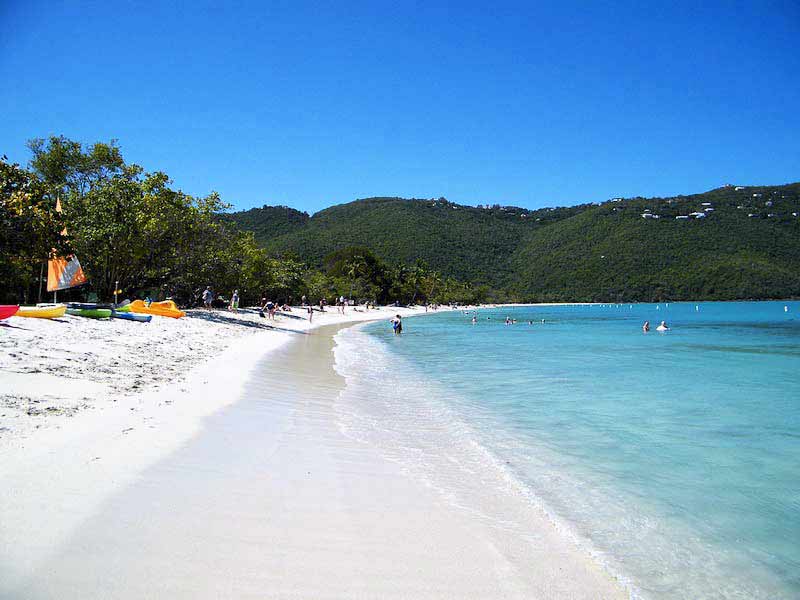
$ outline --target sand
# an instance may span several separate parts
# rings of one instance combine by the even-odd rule
[[[113,351],[102,349],[108,334],[93,333],[99,324],[74,321],[74,337],[99,336],[82,348],[101,369],[121,355],[172,348],[172,374],[139,392],[128,360],[128,376],[103,376],[88,368],[58,385],[52,360],[67,360],[67,345],[50,357],[39,339],[46,336],[45,324],[32,325],[16,343],[3,338],[3,347],[26,353],[39,372],[21,372],[22,361],[0,364],[3,397],[15,395],[28,405],[44,405],[44,412],[12,412],[0,462],[0,507],[0,596],[27,598],[506,598],[625,597],[623,589],[545,518],[535,520],[526,536],[511,535],[452,507],[440,493],[412,477],[374,448],[345,436],[337,426],[333,406],[344,381],[332,370],[332,329],[311,329],[306,321],[284,318],[268,330],[257,316],[197,315],[152,331],[136,331],[136,343],[113,338]],[[315,315],[316,325],[367,318],[350,310],[348,315]],[[74,388],[78,380],[92,383],[91,393],[59,394],[59,389]],[[388,318],[393,309],[372,313],[368,318]],[[74,412],[45,410],[47,406],[76,407]],[[130,328],[148,325],[124,322]]]

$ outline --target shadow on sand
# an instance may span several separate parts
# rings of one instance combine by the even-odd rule
[[[238,319],[222,310],[195,310],[187,313],[185,318],[190,318],[203,320],[207,321],[257,329],[280,331],[295,334],[306,335],[306,331],[298,331],[277,326],[264,322],[246,321]],[[240,309],[239,313],[259,314],[257,310]]]

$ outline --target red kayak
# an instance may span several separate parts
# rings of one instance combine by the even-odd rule
[[[0,320],[5,319],[15,314],[19,310],[19,305],[0,305]]]

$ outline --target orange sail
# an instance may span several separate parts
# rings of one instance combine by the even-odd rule
[[[66,258],[52,257],[48,262],[48,268],[47,291],[51,292],[70,288],[85,284],[87,279],[78,260],[75,256]]]
[[[47,291],[52,292],[70,288],[85,284],[87,279],[76,256],[71,256],[64,258],[53,256],[48,262],[48,268]],[[57,199],[56,210],[59,214],[62,210],[60,199]],[[67,236],[67,231],[65,227],[61,234]]]

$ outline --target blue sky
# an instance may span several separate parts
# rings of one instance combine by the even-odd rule
[[[673,2],[647,7],[643,2],[329,2],[177,3],[51,2],[0,0],[0,152],[16,162],[27,163],[26,139],[58,134],[86,142],[117,138],[128,161],[169,173],[178,188],[199,196],[215,190],[238,209],[280,203],[312,212],[330,205],[368,196],[440,197],[467,204],[496,203],[538,207],[603,200],[613,196],[666,195],[704,191],[725,184],[776,184],[800,180],[800,2]]]

